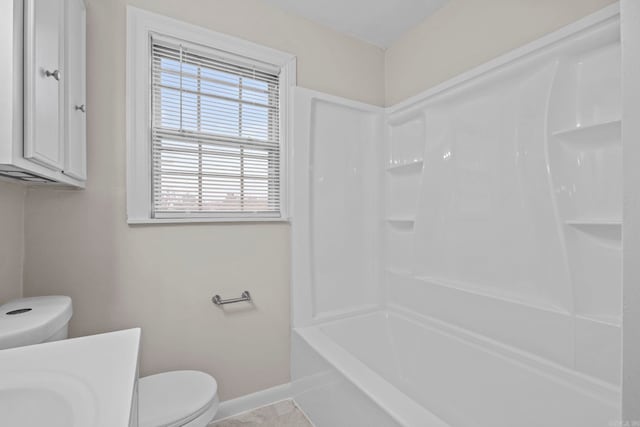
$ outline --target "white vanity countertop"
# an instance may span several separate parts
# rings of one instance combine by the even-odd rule
[[[0,351],[0,412],[7,411],[10,420],[12,415],[20,420],[16,425],[30,427],[46,416],[47,422],[41,425],[65,425],[69,427],[129,427],[136,386],[141,330],[136,328],[114,332],[10,349]],[[49,414],[36,414],[36,409]]]

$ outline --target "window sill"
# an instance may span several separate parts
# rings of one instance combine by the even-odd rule
[[[228,224],[241,223],[251,223],[255,224],[262,223],[289,223],[291,218],[260,218],[256,217],[238,218],[217,218],[195,217],[193,218],[145,218],[127,219],[128,225],[151,225],[174,224],[181,224],[198,223],[202,224],[209,223],[224,223]]]

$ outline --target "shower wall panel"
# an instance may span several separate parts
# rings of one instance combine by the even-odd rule
[[[620,135],[620,50],[618,17],[588,27],[466,80],[445,85],[416,100],[391,108],[387,116],[385,150],[385,293],[388,303],[465,329],[607,383],[619,387],[621,292],[621,227],[622,149]]]
[[[298,283],[294,289],[294,322],[297,326],[377,306],[381,303],[380,209],[380,163],[382,120],[382,109],[299,88],[296,92],[295,148],[296,164],[294,180],[295,195],[293,257],[294,279]]]

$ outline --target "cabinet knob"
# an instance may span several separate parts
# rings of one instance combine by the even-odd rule
[[[52,77],[57,81],[59,81],[61,77],[61,74],[59,70],[49,71],[50,70],[45,70],[45,76],[48,77]]]
[[[75,108],[76,111],[80,111],[84,113],[86,112],[86,109],[85,104],[81,104],[83,105],[76,105]]]

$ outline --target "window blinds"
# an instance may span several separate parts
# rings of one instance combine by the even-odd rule
[[[152,208],[154,217],[197,216],[240,217],[280,217],[280,143],[279,78],[277,72],[269,72],[200,52],[192,48],[153,38],[152,43],[152,130]]]

